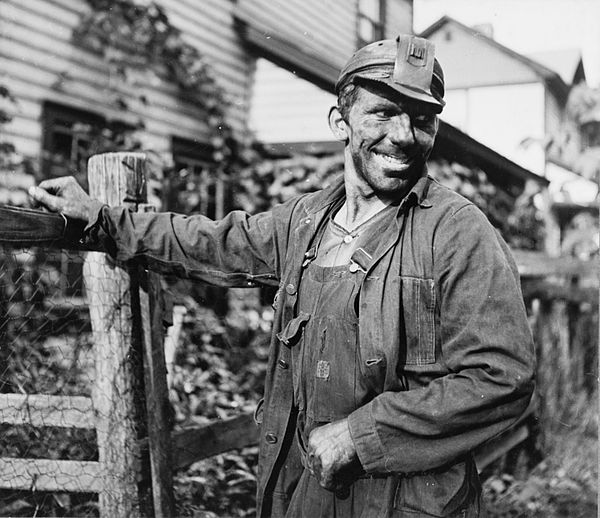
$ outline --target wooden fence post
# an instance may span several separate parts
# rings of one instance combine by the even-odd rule
[[[143,331],[144,377],[150,469],[150,473],[154,511],[156,517],[167,517],[174,516],[175,506],[172,484],[172,474],[173,470],[171,444],[171,414],[168,391],[166,364],[164,349],[164,331],[163,327],[164,307],[159,277],[155,272],[140,272],[140,297],[141,321]]]
[[[157,316],[158,291],[154,282],[142,274],[138,266],[117,264],[109,257],[100,253],[89,253],[86,259],[84,270],[95,348],[96,377],[92,396],[96,419],[99,460],[103,469],[103,489],[99,495],[101,517],[120,518],[134,518],[142,516],[170,516],[174,514],[171,481],[164,481],[171,476],[169,441],[158,437],[169,433],[163,400],[167,398],[167,393],[157,394],[161,387],[155,380],[165,376],[161,334],[162,316]],[[129,153],[109,153],[94,156],[89,160],[88,171],[90,196],[111,205],[124,205],[136,211],[146,202],[145,158],[143,154]],[[142,464],[140,449],[140,440],[148,431],[153,499],[140,483]],[[163,356],[161,371],[160,360],[156,361],[157,356]],[[149,414],[144,401],[149,401]],[[148,414],[153,423],[149,427]]]

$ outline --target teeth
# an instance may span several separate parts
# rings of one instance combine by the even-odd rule
[[[401,166],[406,164],[406,160],[405,159],[401,159],[390,155],[378,153],[375,155],[382,159],[387,163],[391,165]]]

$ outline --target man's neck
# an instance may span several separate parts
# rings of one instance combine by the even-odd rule
[[[333,218],[335,222],[348,230],[352,230],[365,222],[389,205],[393,201],[378,196],[374,193],[366,195],[346,184],[346,198],[343,205]]]

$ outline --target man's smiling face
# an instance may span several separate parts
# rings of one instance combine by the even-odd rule
[[[427,103],[408,98],[386,87],[366,83],[360,86],[346,119],[346,127],[347,137],[346,152],[352,163],[351,180],[362,193],[367,196],[373,194],[392,200],[407,193],[424,171],[425,163],[432,149],[438,126],[438,122],[435,110]]]

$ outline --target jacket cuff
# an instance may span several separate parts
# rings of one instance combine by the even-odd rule
[[[360,461],[364,470],[368,473],[379,473],[388,471],[383,468],[385,465],[385,457],[383,445],[376,430],[375,421],[372,415],[372,404],[367,404],[351,413],[348,417],[348,424],[351,436]]]
[[[90,207],[89,211],[90,217],[88,222],[85,227],[84,232],[86,235],[90,233],[90,231],[99,224],[101,216],[101,210],[107,205],[101,201],[93,199],[90,203]]]
[[[90,201],[89,220],[82,232],[82,236],[80,242],[86,249],[91,250],[108,251],[103,249],[103,235],[104,233],[102,227],[104,209],[109,207],[108,205],[97,200]]]

